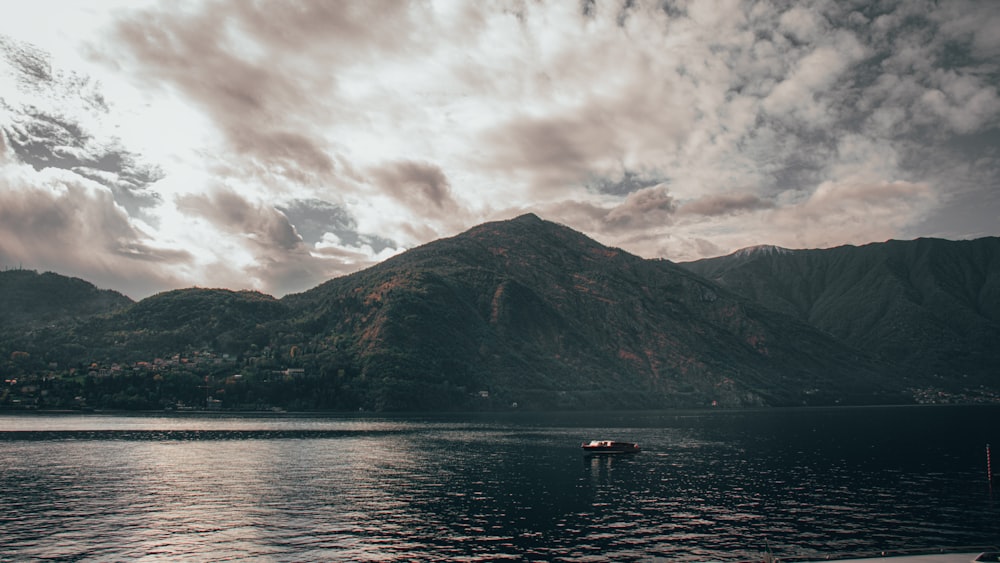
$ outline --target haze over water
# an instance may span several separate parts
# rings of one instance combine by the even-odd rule
[[[758,559],[767,544],[779,557],[823,557],[830,554],[1000,544],[1000,508],[986,480],[985,443],[1000,444],[998,407],[930,407],[743,411],[664,411],[652,413],[457,415],[391,417],[0,415],[0,560],[285,561],[322,560],[529,560],[574,561],[667,559],[685,561]],[[579,443],[594,438],[633,440],[644,446],[641,454],[621,458],[583,456]]]

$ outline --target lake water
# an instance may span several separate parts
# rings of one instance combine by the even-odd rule
[[[716,561],[758,560],[767,545],[777,556],[819,558],[834,554],[1000,544],[1000,509],[986,477],[986,444],[992,440],[1000,452],[1000,407],[903,407],[790,410],[361,417],[325,416],[193,416],[0,415],[0,561],[337,561],[486,560],[578,561],[631,560]],[[640,442],[645,451],[629,457],[586,457],[578,445],[596,437]]]

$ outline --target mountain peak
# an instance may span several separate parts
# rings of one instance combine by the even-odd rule
[[[526,213],[513,218],[485,223],[474,227],[458,237],[471,236],[475,238],[488,237],[493,240],[506,239],[508,243],[513,239],[523,242],[529,242],[536,245],[544,239],[552,237],[562,243],[572,240],[580,241],[585,240],[593,244],[598,244],[585,235],[559,223],[546,220],[533,213]]]
[[[743,248],[732,253],[731,256],[744,258],[748,258],[758,256],[768,256],[789,254],[793,252],[789,249],[773,245],[757,245],[749,247]]]
[[[534,213],[529,212],[516,217],[510,220],[511,222],[530,223],[539,223],[544,221]]]

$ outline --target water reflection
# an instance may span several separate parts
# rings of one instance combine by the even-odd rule
[[[585,466],[588,469],[592,479],[592,483],[596,485],[607,485],[610,479],[614,467],[630,463],[633,461],[631,456],[602,455],[584,454],[582,458]]]
[[[610,422],[589,416],[502,418],[347,419],[307,418],[48,418],[1,417],[0,452],[1,551],[14,559],[133,560],[152,561],[254,559],[266,561],[459,559],[464,560],[528,559],[576,561],[664,558],[685,561],[753,559],[767,544],[784,556],[820,556],[834,552],[1000,543],[1000,511],[988,495],[982,475],[980,433],[1000,412],[996,410],[839,411],[620,415]],[[578,444],[593,437],[614,434],[643,444],[644,452],[628,456],[584,456]]]

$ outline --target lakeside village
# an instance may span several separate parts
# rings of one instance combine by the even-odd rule
[[[322,410],[339,411],[384,410],[392,398],[394,411],[406,403],[399,397],[387,397],[386,380],[370,381],[352,363],[328,357],[322,363],[298,353],[298,346],[293,346],[282,354],[266,346],[245,357],[204,350],[131,362],[95,362],[75,367],[61,366],[54,362],[39,366],[26,352],[15,352],[0,362],[0,410],[67,410],[88,412],[96,410],[235,411],[273,412]],[[476,409],[495,408],[491,391],[452,386],[453,397]],[[421,385],[431,392],[439,392],[435,384]],[[416,397],[420,392],[412,387],[405,392]],[[516,409],[516,404],[504,405]]]
[[[88,411],[97,408],[124,409],[156,409],[184,411],[233,409],[266,411],[281,409],[255,393],[253,387],[266,386],[286,387],[307,378],[305,367],[281,367],[277,369],[270,365],[273,354],[265,347],[260,355],[242,360],[228,354],[218,354],[211,351],[194,351],[189,354],[124,363],[92,363],[86,366],[62,368],[55,362],[49,362],[44,370],[17,369],[18,364],[28,363],[29,355],[24,352],[12,352],[0,389],[0,409],[64,409]],[[251,377],[244,376],[242,367],[250,367]]]
[[[204,350],[125,363],[117,362],[96,362],[75,367],[62,367],[55,362],[39,366],[26,352],[14,352],[0,364],[0,410],[59,410],[90,411],[96,410],[235,411],[336,410],[341,411],[382,410],[384,387],[368,380],[351,364],[304,362],[294,346],[287,354],[278,354],[266,346],[254,355],[244,357]],[[1000,391],[982,386],[948,390],[943,386],[910,389],[915,404],[1000,404]],[[488,390],[452,388],[469,401],[470,408],[496,408]]]

